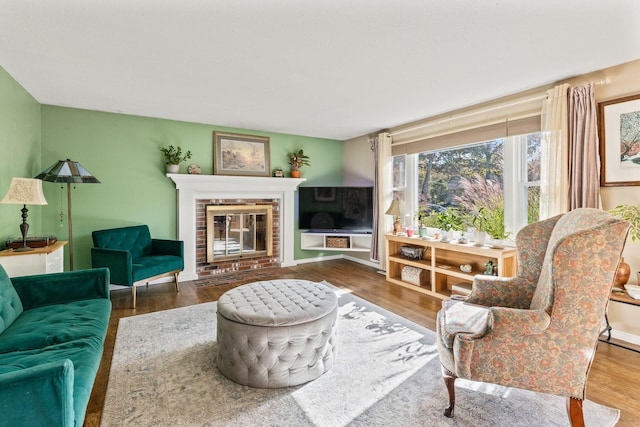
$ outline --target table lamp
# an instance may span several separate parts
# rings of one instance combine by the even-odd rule
[[[390,206],[385,213],[386,215],[390,215],[394,216],[393,235],[395,235],[402,230],[402,224],[400,221],[400,217],[404,208],[401,202],[396,198],[394,198]]]
[[[71,272],[74,269],[73,258],[72,214],[71,193],[71,183],[99,183],[101,182],[79,163],[69,159],[59,160],[36,176],[36,179],[49,182],[62,183],[67,183],[68,232],[69,250],[69,265]]]
[[[28,213],[27,204],[36,205],[48,205],[43,193],[41,180],[29,178],[12,178],[10,187],[7,193],[0,203],[5,204],[22,204],[22,222],[20,226],[22,237],[22,246],[13,250],[16,251],[29,251],[34,249],[27,246],[26,238],[29,228],[27,221]]]

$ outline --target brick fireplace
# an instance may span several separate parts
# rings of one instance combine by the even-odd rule
[[[197,199],[196,204],[196,270],[200,279],[213,275],[269,267],[280,266],[279,249],[279,199],[244,199],[240,201],[224,199],[213,200],[209,199]]]
[[[167,174],[174,181],[177,190],[178,228],[178,239],[183,240],[185,248],[185,269],[180,275],[180,280],[195,280],[217,274],[278,266],[285,267],[297,265],[294,259],[294,230],[295,192],[298,186],[305,179],[260,177],[204,175]],[[246,255],[241,257],[207,261],[207,206],[238,206],[240,211],[257,205],[270,206],[272,213],[271,223],[272,229],[271,254],[264,253],[257,256]]]

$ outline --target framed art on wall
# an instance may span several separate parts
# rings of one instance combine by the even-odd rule
[[[601,186],[625,186],[640,185],[640,94],[598,103],[598,118],[600,145],[601,167]]]
[[[270,139],[266,137],[218,132],[214,132],[213,140],[214,148],[214,174],[219,175],[262,176],[270,176],[270,149],[269,145]]]

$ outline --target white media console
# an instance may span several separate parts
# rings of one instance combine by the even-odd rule
[[[311,232],[301,232],[301,249],[306,250],[321,250],[342,251],[369,252],[371,247],[371,234],[365,233],[353,233],[355,234],[336,232],[325,233]]]

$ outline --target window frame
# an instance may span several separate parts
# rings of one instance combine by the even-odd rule
[[[516,233],[527,224],[528,188],[540,185],[540,181],[528,181],[527,168],[527,134],[497,138],[503,140],[503,192],[505,207],[505,226],[512,234],[506,243],[513,244]],[[406,211],[404,225],[405,227],[416,226],[414,213],[418,210],[418,158],[420,153],[413,154],[401,154],[391,157],[405,156],[406,186],[401,189],[404,190]],[[434,151],[457,149],[462,149],[466,146],[470,146],[489,141],[481,141],[453,147],[443,148]],[[393,191],[399,190],[394,187]]]

